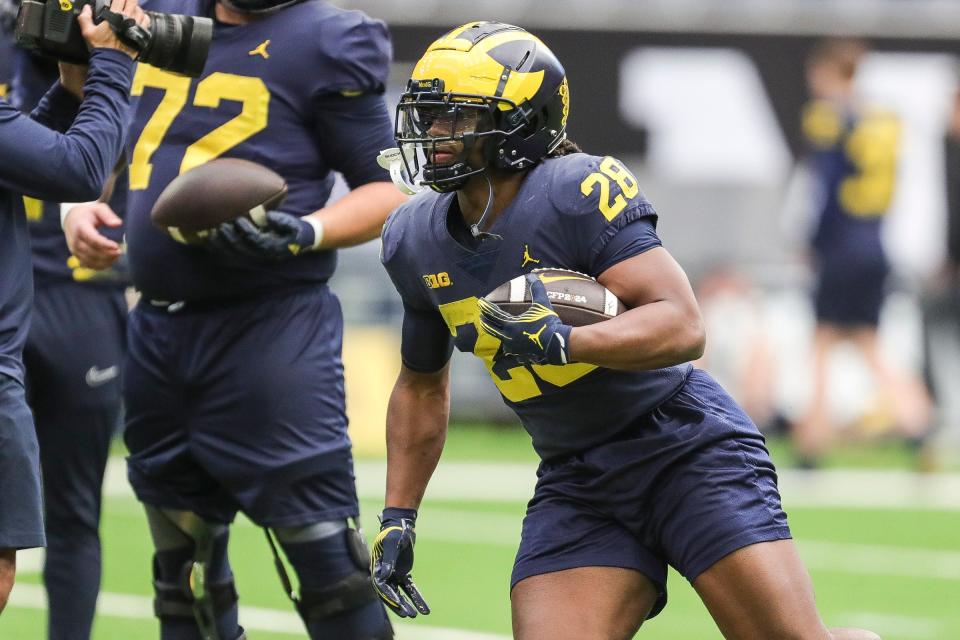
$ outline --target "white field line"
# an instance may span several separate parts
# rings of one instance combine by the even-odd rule
[[[901,616],[875,612],[853,611],[837,615],[831,623],[869,628],[885,634],[893,634],[913,638],[917,640],[942,638],[943,623],[931,618]],[[264,631],[294,635],[302,637],[304,632],[300,618],[292,612],[254,607],[240,607],[240,619],[245,628],[252,631]],[[152,601],[149,597],[102,592],[98,601],[98,614],[102,616],[143,620],[153,619]],[[404,623],[398,624],[394,621],[399,640],[497,640],[509,640],[509,636],[427,626],[415,623]],[[9,603],[10,608],[45,610],[47,606],[46,596],[41,586],[28,584],[16,584]],[[155,637],[155,630],[152,624],[141,640],[148,640]]]
[[[842,613],[832,617],[827,622],[829,626],[844,626],[869,629],[883,636],[892,635],[918,640],[926,639],[943,640],[943,632],[944,622],[935,619],[920,617],[895,615],[883,613],[854,611]]]
[[[253,607],[240,606],[240,623],[249,631],[265,631],[295,635],[305,637],[303,622],[295,612]],[[154,619],[152,599],[148,597],[105,592],[101,592],[97,604],[97,615],[134,619]],[[399,640],[476,640],[508,640],[508,636],[429,626],[416,623],[397,623],[393,620]],[[46,609],[47,603],[44,591],[41,586],[21,583],[15,585],[8,606],[15,608],[34,609]],[[142,640],[148,640],[156,637],[156,630],[152,625],[142,636]]]
[[[780,486],[786,508],[797,507],[893,508],[960,510],[960,473],[919,474],[903,471],[829,470],[816,472],[786,471],[780,473]],[[536,478],[534,464],[515,463],[450,462],[441,461],[427,492],[427,499],[455,500],[460,502],[483,501],[526,502],[532,495]],[[359,496],[363,499],[382,500],[385,483],[385,461],[360,460],[356,466]],[[109,461],[105,490],[106,495],[130,495],[131,491],[126,480],[125,464],[122,458],[114,457]]]

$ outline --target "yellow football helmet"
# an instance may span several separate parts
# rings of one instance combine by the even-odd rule
[[[442,193],[460,189],[469,177],[484,172],[488,165],[514,171],[528,169],[552,152],[565,138],[569,106],[569,92],[564,69],[552,52],[540,39],[519,27],[495,22],[470,22],[451,31],[432,43],[416,66],[397,108],[396,137],[407,172],[411,177],[423,174],[419,181]],[[486,166],[472,167],[466,162],[477,140],[487,138],[484,150]],[[454,156],[441,150],[450,141],[463,143],[462,151]]]

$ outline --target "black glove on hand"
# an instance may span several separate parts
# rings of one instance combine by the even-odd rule
[[[381,516],[381,529],[374,542],[371,555],[373,580],[376,591],[387,606],[400,617],[416,617],[418,613],[426,615],[431,611],[413,581],[410,572],[413,566],[414,554],[416,510],[400,508],[385,508]],[[409,599],[404,597],[404,592]]]
[[[501,341],[501,347],[494,359],[496,366],[498,358],[511,357],[519,364],[546,364],[561,365],[569,363],[569,339],[572,327],[563,323],[552,307],[543,282],[534,274],[527,274],[526,279],[530,287],[532,304],[527,310],[518,315],[509,314],[496,305],[482,298],[478,302],[480,313],[480,324],[483,331]]]
[[[259,227],[245,217],[221,224],[212,235],[208,242],[208,246],[218,253],[236,258],[266,261],[277,261],[293,257],[304,251],[312,250],[316,241],[316,229],[307,221],[290,214],[276,211],[271,211],[266,214],[266,221],[263,227]]]

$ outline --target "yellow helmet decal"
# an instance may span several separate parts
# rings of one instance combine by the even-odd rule
[[[534,97],[542,86],[545,74],[543,70],[526,73],[511,70],[507,77],[505,86],[500,87],[506,67],[491,56],[490,52],[500,46],[510,42],[535,40],[539,46],[544,46],[541,41],[527,32],[511,30],[493,34],[474,44],[468,40],[456,37],[472,25],[468,24],[453,31],[433,43],[417,64],[411,76],[412,80],[426,80],[437,78],[444,80],[444,91],[464,94],[500,96],[519,104]],[[509,105],[502,103],[498,106],[504,110],[510,110]]]

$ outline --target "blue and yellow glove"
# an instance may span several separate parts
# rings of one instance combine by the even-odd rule
[[[480,324],[483,331],[501,341],[501,347],[494,359],[509,357],[519,364],[548,364],[561,365],[569,363],[569,340],[572,327],[563,323],[552,307],[544,285],[535,274],[527,274],[526,279],[530,287],[532,305],[520,315],[512,315],[502,310],[499,306],[484,299],[479,299]]]
[[[410,572],[413,565],[414,555],[416,510],[400,508],[385,508],[381,515],[381,529],[374,542],[371,556],[372,564],[371,569],[375,590],[386,605],[400,617],[415,617],[420,613],[426,615],[431,612],[411,577]]]
[[[218,253],[236,258],[266,261],[278,261],[296,256],[303,252],[315,249],[321,239],[317,229],[323,228],[297,216],[277,211],[268,211],[262,228],[245,218],[223,223],[215,230],[208,242],[208,246]]]

